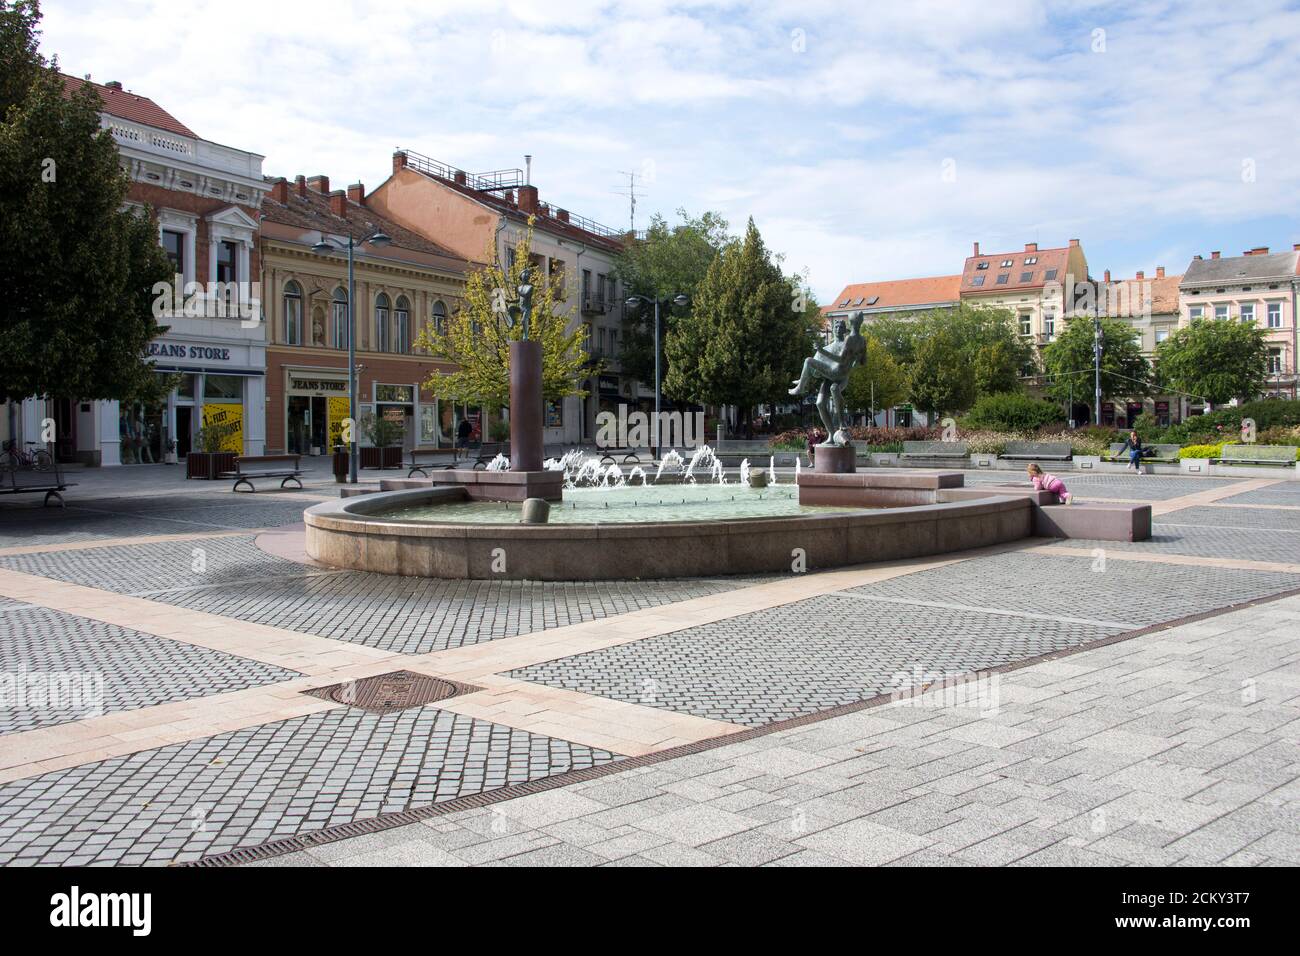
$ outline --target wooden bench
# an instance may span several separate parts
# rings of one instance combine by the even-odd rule
[[[52,500],[57,500],[59,507],[66,507],[61,492],[75,484],[66,481],[59,463],[50,459],[36,465],[19,464],[7,455],[0,459],[0,494],[44,493],[43,506],[48,507]]]
[[[1297,462],[1297,449],[1293,446],[1241,444],[1227,444],[1222,447],[1221,455],[1211,462],[1223,464],[1236,464],[1292,466]]]
[[[411,448],[410,454],[408,478],[414,477],[417,472],[427,477],[427,470],[441,468],[445,470],[455,468],[459,460],[457,450],[433,447],[421,448]]]
[[[967,443],[958,441],[951,442],[941,441],[903,441],[903,451],[899,454],[900,461],[904,461],[921,459],[926,460],[943,460],[964,459],[969,456],[969,447]]]
[[[499,442],[486,442],[480,444],[477,450],[475,459],[472,466],[473,469],[486,468],[498,455],[503,454],[503,443]]]
[[[281,488],[286,488],[288,481],[293,481],[299,489],[303,488],[301,481],[300,454],[287,454],[283,455],[239,456],[235,459],[235,470],[221,473],[220,477],[236,479],[231,491],[238,491],[240,484],[247,485],[249,493],[255,492],[253,479],[272,478],[281,478]]]
[[[1148,455],[1144,454],[1142,462],[1178,463],[1181,446],[1177,444],[1153,444],[1144,446],[1144,451],[1154,451],[1154,454]],[[1114,443],[1109,446],[1108,454],[1102,458],[1108,461],[1128,461],[1128,452],[1123,451],[1125,443]]]
[[[1007,442],[1003,452],[997,457],[1002,460],[1015,460],[1032,461],[1036,460],[1067,461],[1072,460],[1072,446],[1065,442],[1014,442]]]

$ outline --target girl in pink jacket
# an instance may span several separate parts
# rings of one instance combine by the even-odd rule
[[[1027,466],[1027,472],[1035,490],[1049,492],[1055,495],[1059,503],[1069,503],[1071,498],[1070,494],[1061,478],[1044,472],[1038,464],[1032,463]]]

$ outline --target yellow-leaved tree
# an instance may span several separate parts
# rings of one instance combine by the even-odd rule
[[[508,322],[508,309],[517,306],[522,274],[529,261],[534,222],[530,218],[527,232],[516,247],[513,263],[507,270],[497,258],[495,248],[487,253],[492,265],[469,272],[463,304],[439,329],[430,324],[419,335],[416,343],[437,358],[457,365],[457,371],[433,373],[424,386],[440,399],[497,409],[509,406],[509,341],[524,338],[521,321]],[[557,291],[536,266],[530,279],[533,289],[529,338],[541,342],[542,356],[543,399],[552,400],[585,395],[578,382],[591,373],[580,323],[570,330],[567,308],[557,312]]]

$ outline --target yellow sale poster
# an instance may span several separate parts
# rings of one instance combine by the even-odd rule
[[[239,453],[243,453],[243,408],[242,404],[208,403],[203,406],[202,421],[203,428],[216,430],[221,435],[221,451]]]
[[[331,396],[327,399],[328,403],[327,416],[328,440],[331,449],[344,443],[343,433],[344,421],[349,417],[350,401],[348,397]]]

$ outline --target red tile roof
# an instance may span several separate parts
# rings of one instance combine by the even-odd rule
[[[336,235],[350,235],[357,241],[380,231],[388,235],[395,247],[441,256],[463,263],[464,259],[448,249],[426,239],[414,232],[362,205],[345,199],[346,219],[333,214],[328,196],[309,186],[304,197],[298,195],[295,181],[287,181],[287,203],[276,202],[273,192],[267,192],[261,207],[262,220],[309,230],[314,230]],[[274,184],[277,180],[267,176],[267,183]]]
[[[89,85],[97,92],[103,103],[103,112],[127,120],[188,137],[199,138],[195,133],[149,98],[114,87],[107,86],[62,74],[66,93],[70,96],[83,86]]]
[[[958,275],[943,276],[851,284],[845,287],[832,303],[822,309],[824,313],[849,309],[885,310],[905,308],[911,306],[922,308],[958,302],[962,277]],[[868,304],[873,297],[878,300],[873,304]]]
[[[1098,283],[1098,304],[1102,305],[1102,292],[1105,287],[1104,307],[1108,315],[1115,317],[1142,317],[1146,315],[1174,314],[1179,311],[1179,286],[1183,275],[1167,276],[1154,276]]]
[[[1065,282],[1070,247],[1062,247],[1040,250],[1019,250],[1012,252],[983,254],[966,258],[960,289],[962,294],[982,294],[1040,288],[1048,281]],[[1037,258],[1035,263],[1025,265],[1025,258]],[[1005,282],[999,283],[996,278],[1003,275],[1007,277]],[[1055,274],[1048,279],[1047,272],[1056,270]],[[1002,263],[1009,260],[1012,265],[1003,267]],[[974,280],[981,277],[983,282],[978,283]],[[1021,278],[1028,274],[1027,281]]]

